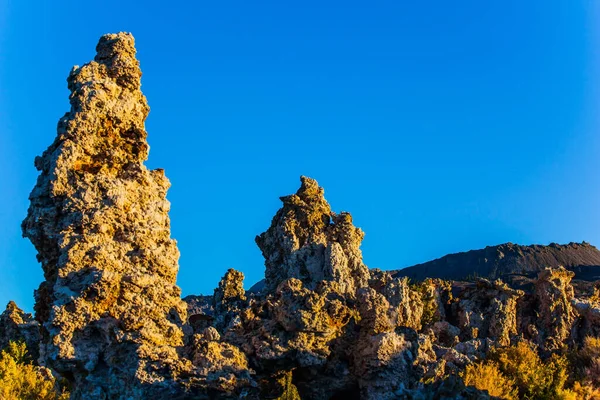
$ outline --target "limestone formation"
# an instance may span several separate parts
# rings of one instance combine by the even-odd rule
[[[175,285],[179,253],[170,232],[166,193],[170,184],[162,169],[148,170],[144,164],[149,152],[144,124],[149,108],[140,88],[141,71],[135,55],[134,40],[130,33],[104,35],[99,41],[94,61],[72,70],[68,78],[71,108],[59,121],[56,140],[34,163],[41,174],[30,196],[31,205],[23,225],[23,233],[35,245],[46,279],[36,292],[36,317],[42,325],[41,355],[45,364],[62,374],[74,384],[73,398],[139,398],[147,392],[169,392],[170,380],[186,367],[178,358],[177,347],[183,345],[182,321],[186,320],[186,307],[180,298],[180,289]]]
[[[583,342],[586,337],[600,337],[600,303],[594,299],[572,299],[572,306],[578,317],[578,323],[575,324],[578,328],[576,337],[579,342]]]
[[[234,328],[233,325],[239,324],[239,319],[238,315],[241,309],[244,308],[246,299],[245,291],[243,287],[244,274],[233,269],[229,269],[219,283],[219,287],[215,291],[213,298],[215,313],[214,313],[216,320],[214,324],[218,330],[222,332]]]
[[[513,336],[517,335],[517,301],[524,293],[510,288],[506,284],[499,280],[492,282],[485,279],[478,279],[475,285],[464,290],[460,296],[460,300],[455,303],[456,311],[458,318],[458,327],[461,331],[463,340],[482,338],[489,338],[497,341],[500,345],[505,346],[509,345]]]
[[[422,326],[424,308],[424,304],[422,300],[422,295],[410,286],[407,278],[394,278],[387,272],[377,270],[372,272],[369,285],[384,297],[389,303],[388,315],[394,327],[402,326],[420,330]]]
[[[360,335],[352,353],[354,372],[358,378],[361,391],[361,398],[368,399],[392,399],[397,398],[399,392],[406,388],[410,378],[413,356],[411,351],[412,343],[402,334],[396,333],[394,324],[389,315],[390,305],[386,298],[371,288],[364,288],[359,291],[358,299],[360,314]]]
[[[266,291],[273,292],[281,282],[289,278],[296,278],[301,280],[308,289],[314,289],[317,283],[324,280],[335,281],[339,283],[343,292],[353,296],[357,288],[368,286],[369,271],[362,261],[362,254],[359,248],[364,234],[359,228],[354,227],[350,214],[346,213],[334,214],[324,197],[324,191],[315,180],[307,177],[301,177],[301,187],[295,194],[281,198],[283,206],[276,214],[269,229],[255,239],[265,258]]]
[[[284,360],[288,364],[304,367],[323,365],[331,354],[333,341],[344,333],[346,325],[350,323],[354,315],[348,307],[344,298],[339,295],[339,286],[334,282],[323,281],[314,291],[305,288],[299,279],[291,278],[281,284],[275,294],[263,300],[254,300],[241,316],[244,334],[244,350],[259,363],[263,365]]]
[[[0,350],[6,347],[12,341],[25,342],[29,354],[35,361],[39,356],[39,325],[30,314],[23,312],[13,301],[9,301],[5,310],[0,316]]]
[[[413,282],[388,272],[366,269],[360,248],[364,233],[353,225],[350,213],[333,213],[316,181],[303,176],[297,193],[281,198],[283,204],[267,230],[255,239],[265,259],[265,283],[245,292],[242,272],[229,269],[211,296],[189,296],[182,302],[176,280],[179,253],[170,232],[166,194],[169,184],[162,170],[149,171],[144,165],[148,152],[144,122],[149,110],[140,88],[141,75],[131,34],[103,35],[93,62],[73,69],[68,79],[72,109],[59,121],[56,140],[34,163],[41,173],[30,197],[31,203],[22,231],[36,247],[46,277],[36,292],[36,322],[11,303],[0,317],[0,347],[12,340],[23,340],[39,362],[70,382],[72,399],[291,399],[488,399],[488,393],[464,385],[460,375],[468,365],[483,360],[491,348],[507,346],[524,339],[533,342],[544,357],[557,353],[565,346],[575,350],[588,337],[600,336],[600,294],[576,297],[571,281],[574,274],[563,269],[547,269],[519,291],[500,281],[453,282],[436,279]],[[543,251],[535,263],[548,259]]]
[[[220,336],[216,329],[212,327],[208,327],[200,334],[194,335],[190,348],[192,361],[196,369],[197,374],[205,378],[206,385],[211,389],[219,392],[224,395],[235,395],[237,388],[246,386],[253,387],[257,385],[251,376],[247,358],[243,352],[235,346],[220,340]]]
[[[561,267],[557,269],[547,269],[539,273],[538,278],[535,284],[534,297],[536,301],[537,315],[535,319],[535,323],[538,333],[537,342],[547,350],[558,350],[571,335],[575,316],[572,303],[574,297],[574,293],[571,281],[575,274]]]

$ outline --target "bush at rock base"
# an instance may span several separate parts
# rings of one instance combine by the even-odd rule
[[[468,365],[461,375],[466,386],[473,386],[480,390],[485,390],[492,396],[505,399],[554,400],[600,400],[600,391],[588,379],[576,380],[581,378],[575,374],[570,375],[574,370],[567,355],[560,355],[554,354],[544,361],[539,356],[534,346],[527,342],[520,342],[513,346],[493,349],[484,362]],[[595,344],[600,343],[598,340],[588,340],[589,348],[584,348],[578,356],[593,353]]]
[[[492,362],[486,363],[478,363],[468,365],[462,375],[464,382],[466,386],[473,386],[480,390],[488,391],[488,395],[508,400],[518,399],[514,380],[508,378],[501,372],[496,363]]]
[[[0,354],[0,400],[68,400],[69,394],[64,390],[59,389],[57,382],[48,369],[36,366],[32,364],[27,353],[26,345],[22,343],[11,342]]]

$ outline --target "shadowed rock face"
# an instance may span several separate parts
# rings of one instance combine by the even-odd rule
[[[74,67],[68,78],[71,108],[59,122],[55,141],[34,163],[41,174],[30,196],[31,205],[23,225],[23,233],[35,245],[46,279],[36,292],[36,317],[42,325],[42,358],[46,364],[75,382],[74,398],[124,398],[141,395],[145,386],[162,385],[166,377],[182,367],[175,348],[182,345],[183,334],[180,325],[186,317],[186,307],[175,284],[179,254],[175,241],[171,239],[166,192],[170,185],[162,170],[148,170],[144,165],[149,149],[143,124],[150,109],[140,89],[141,70],[135,56],[134,39],[129,33],[104,35],[99,41],[95,60],[81,67]]]
[[[342,285],[342,291],[351,295],[355,294],[357,288],[368,286],[369,271],[362,261],[360,247],[364,234],[360,229],[353,226],[351,215],[343,212],[339,214],[334,214],[324,197],[324,191],[315,180],[307,177],[301,177],[301,187],[295,194],[281,198],[283,206],[274,217],[270,228],[255,239],[265,258],[266,291],[273,292],[281,282],[289,278],[299,278],[307,288],[314,289],[316,284],[323,280],[335,281]]]
[[[25,342],[29,354],[34,361],[39,357],[39,325],[30,314],[23,312],[13,301],[9,301],[5,310],[0,316],[0,349],[4,348],[12,341],[21,341]]]
[[[509,279],[511,274],[525,275],[533,278],[540,272],[548,268],[555,268],[562,266],[576,273],[575,279],[596,280],[600,279],[600,252],[595,246],[585,243],[572,243],[565,245],[552,244],[548,246],[535,245],[525,246],[509,243],[496,246],[489,246],[483,249],[447,255],[435,260],[391,272],[394,276],[405,276],[411,279],[422,280],[428,278],[437,278],[453,280],[462,280],[468,277],[482,277],[492,279],[500,278]]]

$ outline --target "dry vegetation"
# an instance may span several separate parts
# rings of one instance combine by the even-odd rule
[[[526,342],[520,342],[514,346],[496,349],[490,352],[486,360],[476,364],[469,365],[462,374],[466,386],[473,386],[480,390],[486,390],[490,395],[507,400],[518,399],[543,400],[600,400],[600,391],[598,387],[600,366],[600,340],[595,338],[588,338],[581,350],[573,354],[558,355],[554,354],[545,360],[541,359],[534,346]],[[577,369],[576,365],[584,365]]]
[[[48,369],[34,365],[30,360],[24,343],[11,342],[0,354],[0,400],[67,400],[70,394],[58,384]]]

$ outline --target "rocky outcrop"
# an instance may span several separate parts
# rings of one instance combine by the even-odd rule
[[[492,282],[485,279],[479,279],[477,283],[465,289],[454,304],[454,312],[457,317],[457,326],[461,332],[462,341],[480,338],[488,338],[495,341],[502,346],[510,345],[512,338],[517,335],[517,301],[525,293],[509,288],[506,284],[499,280]]]
[[[149,149],[143,124],[150,109],[140,90],[141,71],[135,57],[134,38],[129,34],[122,33],[102,36],[98,44],[95,60],[81,67],[74,67],[68,78],[71,109],[59,122],[56,140],[34,163],[41,174],[30,196],[31,203],[22,231],[34,244],[46,278],[36,292],[36,317],[42,325],[41,356],[44,363],[70,380],[74,386],[73,398],[141,398],[147,393],[170,393],[170,381],[187,366],[179,358],[177,348],[183,345],[182,323],[186,318],[186,307],[180,298],[180,289],[175,285],[179,253],[170,233],[166,193],[170,184],[162,170],[148,170],[144,165]]]
[[[373,288],[385,298],[389,303],[388,315],[393,327],[403,326],[411,328],[416,330],[420,330],[422,326],[424,309],[425,305],[421,295],[415,288],[411,288],[407,278],[394,278],[387,272],[376,270],[371,274],[371,278],[369,282],[370,287]]]
[[[246,306],[246,295],[243,286],[244,274],[233,269],[229,269],[219,283],[219,287],[215,290],[213,298],[216,322],[215,320],[214,324],[221,333],[229,330],[234,329],[235,325],[239,324],[239,312]]]
[[[403,334],[396,332],[394,322],[390,318],[390,305],[388,300],[381,294],[370,288],[366,288],[359,291],[358,304],[360,315],[360,335],[353,349],[353,358],[354,373],[358,378],[361,391],[361,398],[368,399],[395,399],[412,379],[411,374],[413,358],[411,341],[406,339]]]
[[[389,272],[366,269],[360,248],[364,233],[353,225],[350,213],[334,213],[324,198],[324,190],[311,178],[301,176],[301,187],[295,194],[285,197],[268,230],[255,239],[265,258],[265,283],[245,292],[242,272],[228,269],[211,296],[189,296],[182,302],[176,282],[178,251],[170,233],[166,192],[169,184],[162,170],[149,171],[144,165],[148,152],[144,122],[149,109],[140,90],[140,72],[130,34],[105,35],[98,44],[95,61],[73,70],[68,78],[72,109],[59,122],[57,139],[35,163],[41,174],[30,197],[31,205],[22,230],[36,247],[46,278],[36,293],[36,322],[12,303],[0,317],[0,345],[22,339],[35,351],[40,340],[39,361],[70,382],[73,399],[193,399],[222,398],[269,399],[379,399],[490,398],[489,394],[464,385],[460,375],[467,365],[482,359],[491,348],[511,345],[521,339],[531,340],[546,357],[566,346],[576,347],[588,336],[600,335],[600,295],[596,292],[577,298],[571,282],[574,274],[564,269],[547,269],[517,291],[499,280],[477,279],[473,282],[452,282],[429,278],[418,283]],[[493,276],[505,266],[524,269],[504,248],[492,251],[496,258],[479,260]],[[542,264],[553,254],[541,250],[530,257]]]
[[[277,212],[268,230],[257,237],[256,241],[265,258],[266,292],[274,292],[279,284],[290,277],[300,279],[307,288],[314,289],[317,283],[324,280],[335,281],[340,284],[342,292],[353,296],[357,288],[368,286],[369,271],[362,261],[362,254],[359,248],[364,234],[359,228],[354,227],[350,214],[346,213],[334,214],[324,197],[324,191],[315,180],[307,177],[301,177],[302,186],[294,195],[282,197],[283,207]]]
[[[536,277],[538,273],[548,268],[555,268],[562,266],[576,273],[575,278],[586,280],[600,280],[600,251],[588,243],[582,243],[570,243],[565,245],[551,244],[547,246],[537,245],[526,246],[509,243],[495,246],[489,246],[483,249],[447,255],[438,259],[391,272],[395,276],[405,276],[415,280],[423,280],[427,278],[439,278],[449,280],[462,280],[472,277],[480,277],[492,280],[500,278],[506,281],[511,279],[513,275],[523,275],[531,277]]]
[[[235,397],[237,390],[241,387],[256,387],[257,385],[251,375],[248,365],[248,360],[245,354],[237,347],[231,344],[221,341],[220,333],[213,327],[208,327],[201,333],[194,336],[189,346],[191,359],[195,367],[195,371],[197,375],[203,378],[200,382],[209,389],[224,396],[230,396]]]
[[[353,313],[347,306],[344,298],[339,295],[339,287],[333,282],[324,282],[314,290],[307,289],[299,279],[291,278],[281,283],[275,294],[263,299],[251,300],[250,307],[243,311],[241,316],[244,334],[243,347],[247,354],[254,358],[256,363],[265,366],[282,362],[303,367],[321,365],[325,363],[331,354],[331,342],[340,336],[353,317]]]
[[[580,343],[584,341],[586,337],[600,337],[600,303],[593,299],[572,299],[572,305],[577,316],[576,325],[577,327],[575,340]]]
[[[29,356],[35,361],[39,356],[39,324],[33,318],[31,314],[23,312],[12,300],[7,305],[5,311],[0,316],[0,350],[6,347],[12,341],[25,342]]]
[[[571,283],[574,273],[563,268],[557,269],[548,269],[540,273],[535,284],[534,296],[537,312],[535,322],[538,344],[542,345],[544,349],[551,351],[560,349],[571,335],[575,318],[575,314],[572,303],[574,298],[574,292]]]

